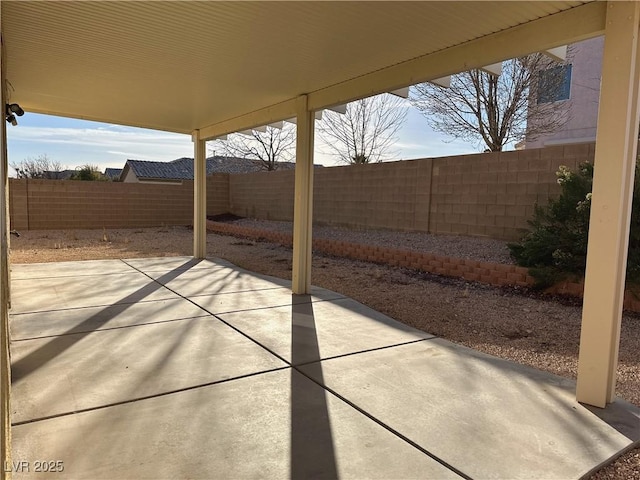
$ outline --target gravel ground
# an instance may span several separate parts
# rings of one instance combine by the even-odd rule
[[[345,294],[404,323],[478,350],[570,378],[576,377],[581,308],[578,303],[539,297],[522,290],[502,289],[405,270],[326,256],[314,255],[312,281],[316,285]],[[28,263],[105,258],[187,255],[192,253],[192,231],[185,227],[126,230],[25,231],[20,238],[12,238],[12,262]],[[207,249],[208,255],[221,257],[247,269],[284,278],[291,278],[291,250],[275,244],[210,234]],[[622,324],[617,390],[616,395],[640,406],[640,316],[625,314]],[[414,240],[422,235],[364,231],[355,233],[339,229],[317,228],[315,232],[350,241],[384,241],[386,245],[398,244],[396,236],[401,239],[411,238],[412,246],[429,245],[433,253],[445,253],[451,237],[439,237],[423,240]],[[640,480],[640,448],[629,452],[591,477],[597,480]],[[469,255],[478,244],[477,239],[454,237]],[[498,247],[493,246],[481,251],[493,259],[503,255]],[[286,228],[284,223],[258,222],[263,227]]]
[[[446,235],[432,235],[421,232],[398,232],[387,230],[362,229],[356,230],[338,227],[318,226],[313,226],[313,237],[318,238],[385,246],[393,245],[398,248],[430,252],[434,254],[483,261],[508,264],[513,263],[505,242],[487,238]],[[230,222],[241,226],[274,230],[292,233],[292,223],[288,222],[247,219],[241,219]]]

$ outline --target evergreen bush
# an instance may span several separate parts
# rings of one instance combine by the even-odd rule
[[[533,219],[528,222],[530,227],[519,242],[508,244],[511,254],[518,264],[527,268],[536,281],[536,287],[541,288],[548,287],[570,276],[583,277],[585,271],[593,173],[593,164],[583,162],[575,173],[562,165],[556,174],[562,191],[558,198],[549,200],[546,206],[535,206]],[[627,269],[627,282],[640,284],[640,186],[640,170],[636,167]]]

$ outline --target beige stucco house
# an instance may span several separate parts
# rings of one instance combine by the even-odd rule
[[[604,46],[604,37],[600,36],[573,44],[568,49],[565,62],[568,87],[565,95],[554,102],[558,108],[562,110],[566,116],[566,123],[553,133],[526,139],[526,148],[539,148],[547,146],[592,142],[596,141],[601,74]],[[536,109],[536,101],[531,101],[530,109]]]

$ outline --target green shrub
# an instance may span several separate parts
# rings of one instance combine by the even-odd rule
[[[544,288],[570,276],[582,277],[585,270],[593,172],[593,164],[583,163],[575,173],[562,165],[557,173],[558,182],[561,186],[561,195],[556,199],[550,199],[546,206],[535,206],[533,219],[529,221],[530,228],[518,243],[509,244],[511,254],[518,264],[527,268],[536,281],[536,287]],[[639,168],[636,169],[627,272],[627,281],[636,283],[640,280],[640,194],[638,185],[640,181]]]
[[[86,164],[76,171],[70,178],[71,180],[90,181],[108,181],[109,179],[102,174],[96,165]]]

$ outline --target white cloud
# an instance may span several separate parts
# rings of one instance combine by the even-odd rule
[[[86,128],[35,126],[20,126],[8,130],[9,156],[12,163],[18,162],[27,157],[34,157],[44,153],[63,164],[71,168],[88,163],[97,164],[101,167],[122,167],[128,158],[164,161],[169,161],[180,157],[193,155],[193,145],[189,136],[165,132],[137,129],[127,127],[104,125]]]
[[[103,147],[113,147],[132,144],[141,145],[155,145],[160,144],[167,145],[182,144],[186,142],[191,143],[189,136],[161,132],[155,133],[110,130],[102,128],[85,129],[46,127],[30,127],[26,126],[10,132],[13,140],[41,143],[57,143],[77,145],[85,145]]]

